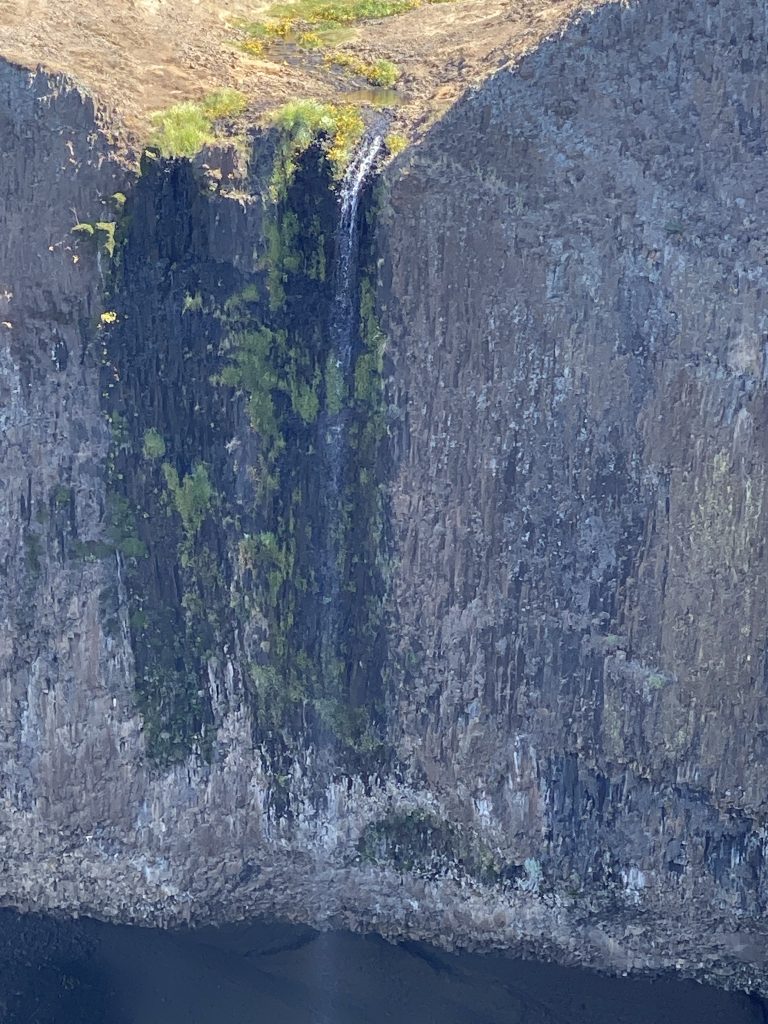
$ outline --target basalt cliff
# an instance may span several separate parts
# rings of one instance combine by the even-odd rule
[[[251,130],[244,148],[211,145],[193,159],[127,158],[109,111],[62,74],[0,64],[0,898],[2,904],[166,925],[263,915],[480,949],[503,949],[621,972],[669,970],[768,993],[768,617],[767,8],[734,0],[636,0],[583,12],[466,93],[396,159],[383,160],[381,112],[375,113],[343,178],[320,143],[289,153],[276,129]]]

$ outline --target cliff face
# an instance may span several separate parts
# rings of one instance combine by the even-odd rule
[[[765,271],[763,13],[722,4],[686,3],[673,11],[652,3],[610,8],[546,44],[512,74],[502,73],[445,118],[393,187],[383,249],[398,403],[405,411],[396,494],[399,551],[397,588],[401,640],[416,656],[413,684],[400,690],[404,739],[433,783],[456,795],[455,811],[498,829],[513,850],[557,864],[557,873],[582,885],[617,886],[643,906],[686,901],[740,916],[761,917],[765,907],[766,718],[765,555],[766,422]]]
[[[138,181],[115,162],[94,107],[67,83],[4,66],[0,87],[2,374],[2,657],[0,845],[4,902],[158,922],[264,913],[455,943],[532,951],[620,970],[669,968],[764,989],[766,638],[764,187],[765,17],[735,2],[691,0],[674,8],[651,1],[599,9],[461,101],[414,151],[389,166],[358,220],[350,370],[338,380],[335,327],[339,318],[338,212],[324,159],[312,150],[273,204],[275,140],[256,137],[250,175],[238,178],[227,153],[189,164],[146,164]]]

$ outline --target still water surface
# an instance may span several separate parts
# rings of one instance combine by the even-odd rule
[[[768,1014],[758,999],[716,991],[691,982],[612,979],[581,971],[495,957],[451,955],[418,944],[390,945],[379,939],[340,933],[319,934],[304,928],[258,924],[168,933],[142,928],[105,925],[91,921],[61,923],[0,910],[0,1021],[5,1024],[394,1024],[766,1024]]]

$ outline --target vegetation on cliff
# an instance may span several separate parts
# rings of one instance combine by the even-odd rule
[[[253,468],[261,528],[241,541],[239,551],[240,574],[255,585],[253,596],[245,600],[265,622],[266,662],[253,665],[254,691],[261,723],[272,729],[305,720],[311,710],[319,726],[359,752],[375,744],[370,715],[377,716],[376,677],[381,675],[381,572],[382,532],[378,473],[383,432],[382,335],[375,324],[369,280],[360,282],[360,311],[353,367],[348,381],[340,371],[332,349],[333,325],[332,279],[326,279],[325,265],[334,258],[336,203],[327,183],[319,192],[307,177],[307,167],[325,167],[332,181],[336,172],[331,155],[327,130],[326,112],[291,108],[285,118],[293,168],[285,174],[286,149],[279,154],[277,168],[282,183],[268,217],[265,261],[267,299],[228,302],[226,347],[233,355],[216,379],[219,384],[238,389],[246,396],[251,423],[260,440],[259,465]],[[338,495],[328,491],[326,452],[328,424],[343,415],[351,458]],[[327,601],[337,601],[346,626],[339,645],[329,649],[324,630]],[[337,563],[343,591],[332,598],[324,589],[324,551],[329,544]],[[298,155],[319,140],[317,157],[305,164]],[[293,181],[300,167],[305,178]]]
[[[337,181],[341,178],[354,150],[364,131],[364,121],[358,109],[350,106],[342,106],[310,100],[298,100],[287,103],[272,115],[272,121],[280,136],[270,188],[270,195],[274,202],[284,201],[289,187],[295,175],[298,158],[312,145],[318,142],[324,150],[333,170],[333,176]],[[282,260],[286,259],[286,253],[282,253]]]
[[[236,89],[222,88],[211,93],[198,103],[188,101],[177,104],[152,115],[153,130],[147,143],[166,158],[177,157],[194,157],[204,146],[215,141],[215,129],[217,122],[234,119],[244,112],[248,103],[247,97]]]
[[[120,514],[118,547],[125,552],[124,576],[130,599],[130,629],[137,665],[137,692],[150,755],[162,764],[193,752],[211,756],[214,718],[208,690],[209,667],[227,655],[236,660],[262,742],[326,734],[353,758],[366,758],[379,744],[376,724],[382,712],[384,541],[381,491],[386,427],[382,381],[384,337],[375,319],[371,256],[363,243],[362,275],[352,283],[356,308],[352,364],[343,373],[334,355],[334,295],[338,217],[337,180],[364,127],[357,111],[295,102],[276,116],[277,152],[269,183],[257,271],[222,282],[214,263],[206,280],[205,250],[189,250],[184,222],[205,199],[189,163],[148,161],[136,195],[127,201],[124,240],[115,264],[111,317],[99,329],[105,340],[105,405],[117,429],[110,461],[111,485]],[[171,279],[161,264],[149,270],[142,254],[141,222],[159,216],[158,230],[176,268]],[[328,488],[327,431],[343,419],[349,454],[336,493]],[[182,392],[156,391],[153,364],[182,376]],[[330,599],[343,627],[329,642],[327,625]],[[339,593],[327,593],[328,557],[339,580]],[[143,296],[161,288],[166,297],[159,311]],[[237,419],[245,408],[254,440],[246,440]],[[175,182],[172,192],[154,192],[169,173]],[[155,195],[169,196],[158,214]]]

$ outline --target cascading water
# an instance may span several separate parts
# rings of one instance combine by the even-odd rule
[[[338,235],[338,251],[333,314],[333,325],[336,355],[346,380],[350,367],[354,337],[355,311],[353,307],[353,294],[355,290],[357,263],[357,216],[362,188],[382,146],[382,136],[374,135],[365,140],[345,174],[340,191],[340,202],[341,208]]]
[[[324,425],[323,447],[327,464],[327,472],[325,549],[321,571],[323,608],[322,623],[322,670],[327,689],[332,692],[340,670],[338,654],[341,623],[339,613],[342,569],[340,563],[343,553],[339,549],[337,524],[339,520],[343,502],[344,477],[347,460],[346,416],[344,397],[349,391],[358,320],[356,307],[358,243],[358,212],[362,189],[382,147],[382,135],[372,134],[364,140],[347,170],[340,188],[340,213],[336,244],[337,249],[333,300],[331,314],[332,349],[331,358],[335,364],[334,378],[338,383],[338,402],[329,402],[329,412]]]
[[[336,239],[336,265],[331,316],[332,348],[330,358],[334,361],[339,393],[337,402],[328,402],[329,410],[321,431],[322,442],[327,471],[325,489],[326,526],[321,568],[322,596],[321,633],[321,670],[326,696],[338,695],[339,682],[345,670],[341,656],[342,624],[340,611],[343,568],[342,531],[337,528],[343,514],[345,478],[348,461],[347,414],[344,398],[351,390],[354,352],[358,322],[356,304],[357,291],[358,229],[357,217],[362,189],[382,146],[381,135],[372,135],[364,141],[346,172],[340,191],[340,214]],[[340,967],[332,953],[317,944],[312,947],[310,962],[323,1003],[314,1007],[313,1024],[330,1024],[338,1018],[336,1006]],[[332,738],[320,753],[334,757],[335,745]]]

